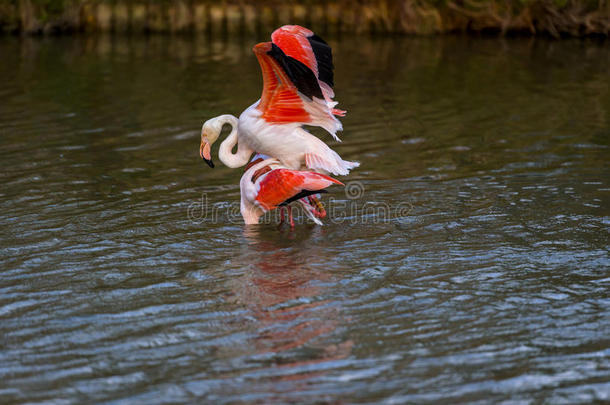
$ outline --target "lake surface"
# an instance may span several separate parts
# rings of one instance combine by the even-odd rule
[[[322,227],[301,221],[294,230],[280,226],[269,216],[261,226],[244,227],[238,212],[240,170],[206,166],[198,156],[202,121],[225,112],[237,115],[260,96],[261,80],[257,62],[250,50],[256,39],[224,40],[184,37],[114,38],[110,37],[4,38],[0,38],[0,180],[0,403],[382,403],[386,404],[480,402],[588,403],[610,399],[610,46],[595,41],[463,38],[330,38],[335,54],[337,107],[348,110],[340,144],[315,131],[345,158],[363,163],[324,197],[330,216]]]

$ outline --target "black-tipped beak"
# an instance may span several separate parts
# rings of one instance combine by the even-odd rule
[[[205,161],[210,168],[214,168],[214,164],[212,160],[211,153],[211,148],[209,143],[203,140],[202,141],[200,145],[200,154],[201,158]]]

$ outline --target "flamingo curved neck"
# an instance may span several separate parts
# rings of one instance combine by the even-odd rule
[[[223,124],[228,124],[232,126],[232,131],[222,143],[219,149],[219,158],[227,167],[234,168],[240,167],[248,163],[249,159],[253,152],[253,150],[245,145],[238,143],[238,119],[230,115],[221,116]],[[238,148],[236,154],[231,152],[237,143]]]
[[[257,194],[253,183],[252,182],[252,177],[256,169],[250,168],[244,174],[240,180],[241,201],[240,202],[240,211],[246,225],[258,224],[260,216],[264,213],[248,199]],[[260,163],[254,166],[259,167]]]
[[[251,204],[245,204],[247,205],[241,204],[240,211],[246,225],[253,225],[259,223],[259,219],[263,214],[260,209]]]

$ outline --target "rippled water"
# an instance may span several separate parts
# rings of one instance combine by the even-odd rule
[[[193,38],[0,38],[0,94],[0,229],[0,403],[93,403],[296,403],[309,402],[366,403],[542,402],[546,403],[610,401],[610,79],[610,49],[607,44],[583,41],[505,40],[446,37],[437,39],[334,39],[337,98],[348,112],[340,145],[317,132],[346,158],[362,161],[362,166],[344,179],[348,192],[334,186],[325,201],[333,217],[322,227],[300,223],[293,232],[272,222],[246,229],[235,211],[241,170],[206,167],[198,157],[199,129],[205,119],[223,113],[237,114],[260,96],[259,67],[250,49],[255,40],[215,41]]]

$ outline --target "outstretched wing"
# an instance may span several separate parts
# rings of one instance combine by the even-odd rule
[[[316,35],[309,29],[296,25],[285,25],[274,31],[271,36],[272,42],[280,47],[285,54],[298,60],[310,68],[314,73],[318,81],[326,101],[332,104],[331,109],[337,103],[332,100],[334,96],[334,80],[332,56],[332,49],[323,39]],[[344,115],[345,111],[335,110],[335,115]]]
[[[274,44],[268,42],[257,44],[253,49],[259,62],[263,76],[263,90],[260,102],[257,107],[262,113],[262,118],[271,123],[288,123],[293,122],[306,123],[312,119],[305,107],[305,102],[314,103],[313,97],[317,96],[321,99],[322,95],[313,72],[300,62],[293,58],[288,57]]]
[[[257,107],[262,112],[262,118],[271,123],[295,123],[319,126],[325,129],[338,140],[336,132],[342,129],[341,123],[333,116],[335,102],[329,103],[326,99],[324,92],[316,75],[310,67],[298,59],[288,55],[276,44],[268,42],[257,44],[253,49],[260,64],[263,76],[263,90],[260,103]]]

